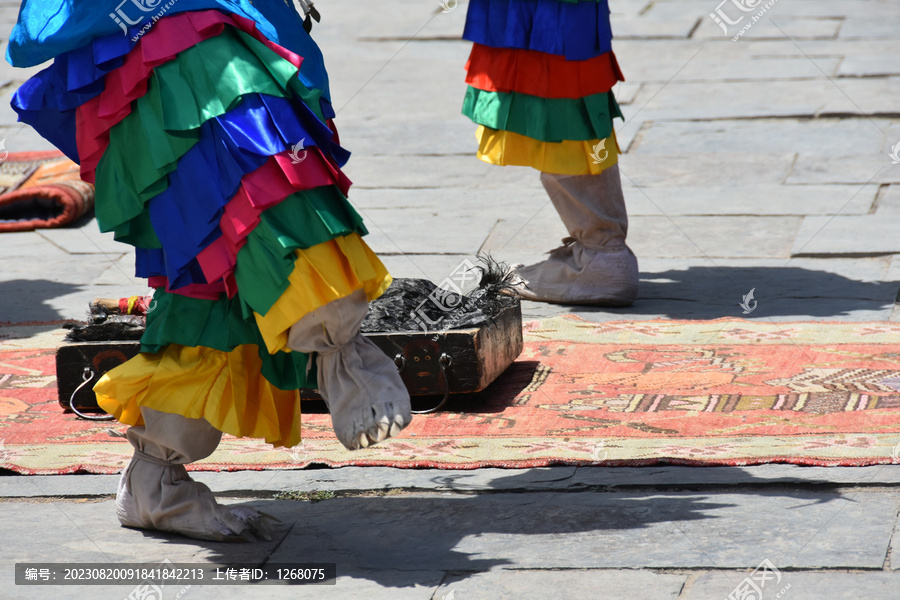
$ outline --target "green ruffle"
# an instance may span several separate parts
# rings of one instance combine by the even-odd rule
[[[161,247],[145,216],[145,203],[167,188],[167,175],[176,169],[178,160],[198,142],[201,124],[210,119],[221,116],[236,106],[244,95],[256,93],[287,98],[293,96],[300,99],[323,120],[319,99],[322,91],[305,88],[297,76],[297,69],[251,36],[229,27],[221,35],[202,42],[179,54],[176,59],[156,68],[149,79],[146,95],[134,102],[131,114],[111,129],[109,145],[99,162],[96,173],[97,219],[102,231],[115,231],[115,239],[143,248]],[[101,201],[105,196],[115,201]]]
[[[612,118],[623,117],[612,92],[591,95],[578,99],[550,99],[513,92],[507,93],[485,91],[469,86],[464,101],[462,113],[474,122],[489,128],[512,132],[545,142],[582,141],[608,138],[613,130]]]
[[[306,370],[310,359],[308,354],[297,352],[269,354],[252,315],[249,319],[242,316],[242,299],[237,295],[231,299],[223,299],[215,301],[200,300],[166,292],[159,288],[154,295],[155,309],[148,314],[146,330],[142,338],[141,352],[157,353],[163,351],[170,342],[190,346],[201,346],[227,352],[240,345],[252,344],[257,346],[262,365],[261,374],[271,383],[283,391],[316,386],[315,369]]]

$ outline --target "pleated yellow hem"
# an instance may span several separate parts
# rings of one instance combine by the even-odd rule
[[[144,406],[163,412],[180,414],[189,418],[204,418],[217,429],[235,436],[261,438],[275,446],[290,447],[299,444],[301,415],[299,394],[296,390],[286,391],[276,388],[260,374],[262,366],[256,345],[241,345],[228,353],[204,347],[189,347],[172,344],[158,354],[140,354],[105,374],[94,387],[101,408],[114,416],[119,422],[133,426],[144,425],[139,407]]]
[[[289,286],[264,316],[254,312],[257,324],[269,352],[287,351],[288,331],[290,327],[311,311],[332,301],[348,296],[357,290],[363,289],[370,302],[385,292],[392,279],[379,259],[358,234],[353,233],[297,252],[293,270],[289,277]]]
[[[544,172],[565,175],[597,175],[617,163],[619,151],[614,132],[604,140],[545,142],[512,132],[478,126],[476,135],[480,145],[476,156],[487,163],[504,166],[529,166]]]

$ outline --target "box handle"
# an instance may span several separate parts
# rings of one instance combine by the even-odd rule
[[[452,357],[445,353],[442,353],[440,358],[439,363],[445,384],[445,394],[439,404],[432,408],[425,410],[412,410],[411,414],[428,414],[436,412],[444,406],[450,397],[450,387],[447,368],[452,365]],[[395,362],[400,368],[400,363],[396,358],[404,358],[398,354],[395,358]],[[405,365],[405,359],[401,362]]]
[[[108,414],[102,415],[94,415],[84,414],[75,408],[74,399],[76,394],[88,383],[93,379],[95,374],[90,367],[84,366],[83,381],[71,394],[69,402],[69,408],[79,417],[87,420],[104,421],[112,420],[116,417]]]

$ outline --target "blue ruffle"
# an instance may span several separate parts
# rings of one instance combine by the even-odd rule
[[[470,0],[463,38],[470,41],[494,48],[512,48],[532,50],[563,56],[568,60],[586,60],[611,51],[612,34],[610,25],[608,4],[606,0],[571,3],[554,0]]]
[[[221,236],[219,221],[228,202],[236,193],[244,176],[260,167],[272,156],[290,149],[294,143],[304,140],[304,147],[317,147],[341,167],[346,163],[350,154],[333,141],[333,132],[306,107],[282,98],[256,94],[245,97],[238,107],[218,118],[207,121],[200,127],[200,141],[179,160],[176,171],[169,174],[169,187],[150,201],[149,212],[151,223],[163,249],[137,249],[136,271],[138,277],[167,276],[171,290],[193,283],[207,283],[195,258],[199,252]]]
[[[28,124],[75,162],[80,162],[76,141],[76,111],[79,106],[101,94],[104,89],[104,77],[110,72],[120,67],[135,44],[130,38],[119,34],[96,39],[91,44],[58,56],[52,65],[25,82],[13,95],[11,105],[19,117],[19,121]],[[320,107],[326,119],[334,118],[334,111],[324,94],[320,99]]]
[[[28,67],[40,64],[62,54],[87,46],[95,39],[114,35],[130,43],[143,26],[162,11],[168,16],[182,12],[215,9],[245,17],[255,22],[261,33],[270,40],[305,58],[300,69],[300,79],[307,87],[321,90],[326,99],[330,101],[328,80],[321,51],[302,26],[302,19],[289,2],[248,0],[136,0],[119,4],[110,3],[108,9],[86,0],[23,0],[17,23],[10,36],[6,59],[15,67]],[[127,17],[134,21],[140,17],[140,21],[126,33],[111,16],[119,7]],[[146,12],[136,9],[137,4],[154,8]]]

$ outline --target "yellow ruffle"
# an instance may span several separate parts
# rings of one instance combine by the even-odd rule
[[[300,404],[298,391],[284,391],[271,384],[260,373],[262,366],[257,345],[240,345],[229,353],[205,347],[189,347],[172,344],[158,354],[141,354],[105,374],[94,387],[100,406],[122,423],[133,426],[143,425],[140,406],[193,418],[204,418],[220,431],[241,437],[261,438],[274,445],[290,447],[300,443]],[[257,325],[270,352],[287,351],[287,332],[291,326],[312,310],[363,288],[369,300],[377,299],[390,284],[391,278],[384,266],[358,234],[351,234],[297,252],[288,287],[265,316],[254,313]]]
[[[270,353],[287,350],[288,329],[309,312],[334,300],[348,296],[356,290],[363,289],[370,301],[382,295],[392,280],[382,263],[358,234],[354,233],[296,252],[297,258],[289,279],[290,287],[279,298],[264,316],[254,312],[257,325]]]
[[[260,438],[276,446],[294,446],[300,442],[300,401],[298,392],[281,390],[272,385],[260,374],[261,364],[256,345],[242,345],[227,353],[203,347],[189,347],[172,344],[159,354],[140,354],[105,374],[94,387],[100,407],[125,424],[138,427],[144,423],[139,409],[142,405],[162,412],[181,414],[189,418],[204,418],[219,430],[232,435]]]
[[[619,151],[614,132],[604,140],[545,142],[512,132],[479,126],[476,133],[479,143],[478,158],[491,164],[502,165],[529,166],[544,172],[566,175],[597,175],[617,163]]]

